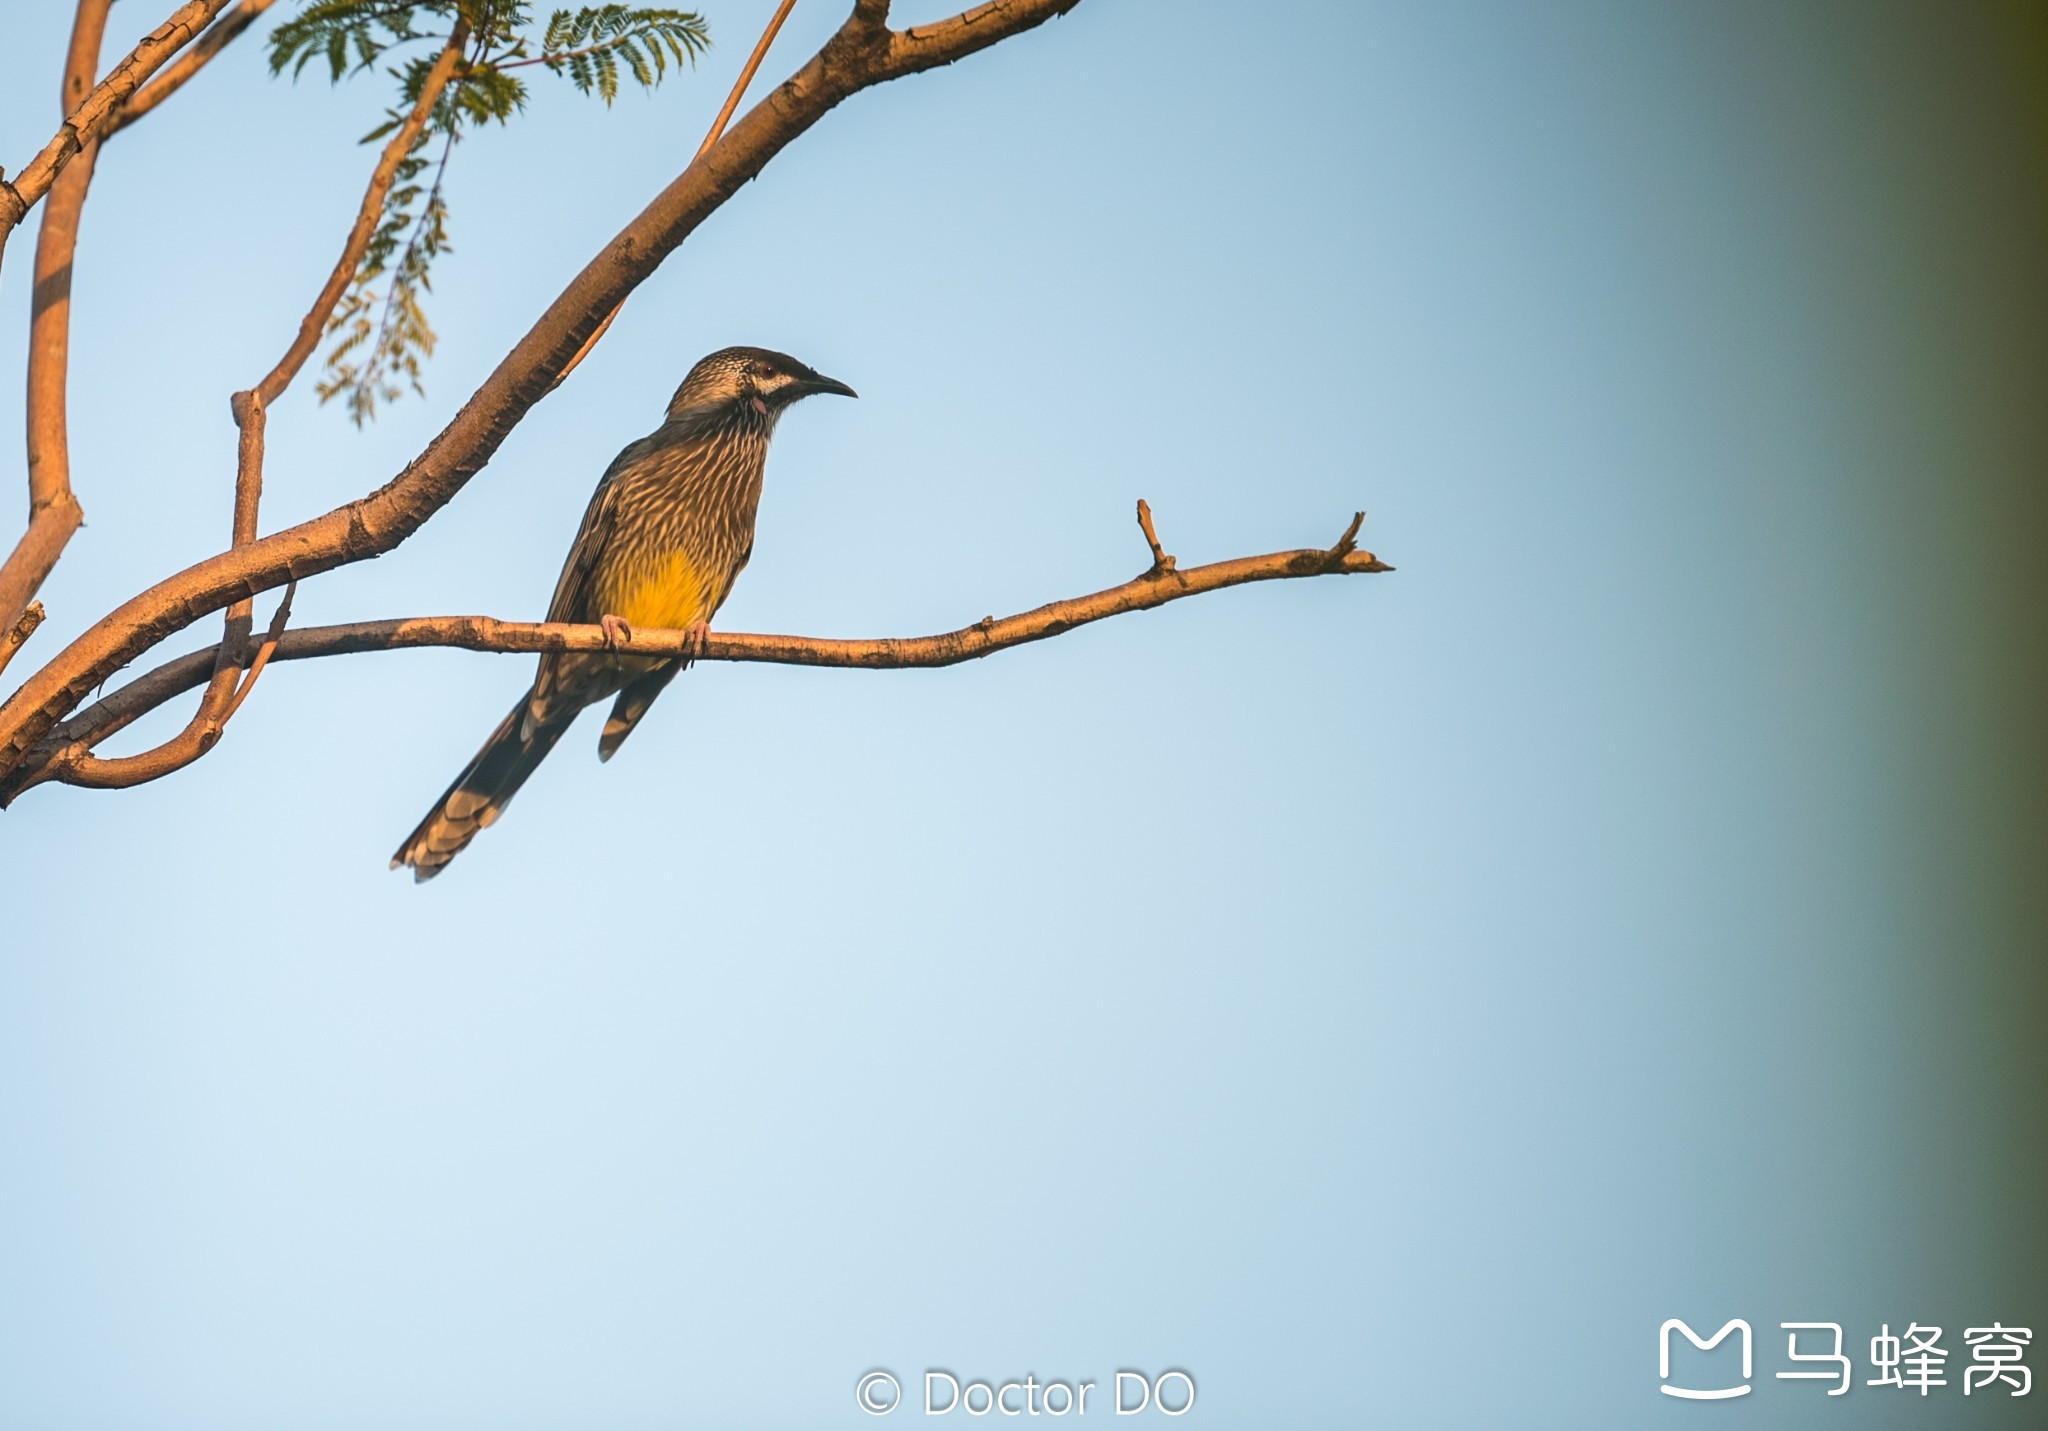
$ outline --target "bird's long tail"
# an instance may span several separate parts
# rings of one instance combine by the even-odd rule
[[[412,866],[416,881],[431,879],[483,829],[495,821],[511,799],[568,728],[568,721],[544,725],[528,720],[529,697],[523,697],[394,855],[390,867]]]

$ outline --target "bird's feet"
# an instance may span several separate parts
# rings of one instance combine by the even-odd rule
[[[703,655],[708,648],[710,629],[707,621],[699,620],[684,628],[682,647],[682,658],[686,666],[690,664]]]
[[[601,616],[599,623],[604,633],[607,647],[614,650],[625,644],[630,644],[633,638],[633,632],[630,623],[623,618],[611,613],[606,613]]]

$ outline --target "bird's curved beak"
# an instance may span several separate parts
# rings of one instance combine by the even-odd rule
[[[859,397],[854,389],[843,382],[812,371],[802,382],[802,395],[806,396],[816,394],[834,394],[854,398]]]

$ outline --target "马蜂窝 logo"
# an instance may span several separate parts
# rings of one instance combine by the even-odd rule
[[[1659,1327],[1658,1369],[1662,1394],[1696,1401],[1718,1401],[1743,1396],[1753,1390],[1753,1329],[1747,1320],[1732,1317],[1709,1337],[1703,1337],[1681,1318],[1670,1318]],[[1940,1345],[1944,1329],[1914,1321],[1896,1336],[1887,1322],[1870,1341],[1870,1364],[1877,1373],[1864,1384],[1926,1395],[1949,1386],[1949,1349]],[[2031,1328],[1996,1323],[1966,1328],[1963,1338],[1971,1360],[1961,1366],[1963,1396],[1997,1390],[2017,1398],[2032,1393],[2031,1369],[2023,1362],[2033,1336]],[[1838,1322],[1800,1321],[1777,1324],[1786,1334],[1786,1359],[1795,1369],[1774,1371],[1775,1381],[1832,1381],[1826,1396],[1846,1396],[1854,1383],[1854,1365],[1844,1350],[1844,1329]],[[1688,1354],[1674,1382],[1673,1357],[1676,1332],[1698,1353],[1711,1353],[1733,1334],[1739,1334],[1741,1380],[1733,1385],[1732,1349],[1710,1363]]]
[[[1663,1323],[1659,1332],[1659,1359],[1660,1389],[1665,1395],[1694,1400],[1722,1400],[1747,1394],[1753,1389],[1749,1384],[1753,1369],[1752,1329],[1749,1323],[1739,1318],[1730,1319],[1711,1338],[1703,1339],[1682,1319],[1672,1318]],[[1681,1332],[1702,1353],[1711,1351],[1733,1332],[1740,1332],[1742,1384],[1714,1389],[1697,1389],[1671,1384],[1671,1351],[1673,1331]]]

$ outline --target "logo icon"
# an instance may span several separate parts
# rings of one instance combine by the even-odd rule
[[[1659,1353],[1660,1389],[1665,1395],[1692,1400],[1722,1400],[1748,1394],[1753,1388],[1748,1384],[1753,1372],[1752,1330],[1749,1323],[1739,1318],[1729,1320],[1711,1338],[1703,1339],[1682,1319],[1672,1318],[1663,1323],[1659,1331]],[[1671,1385],[1671,1332],[1680,1331],[1700,1351],[1711,1351],[1734,1331],[1740,1331],[1743,1384],[1709,1391]]]

